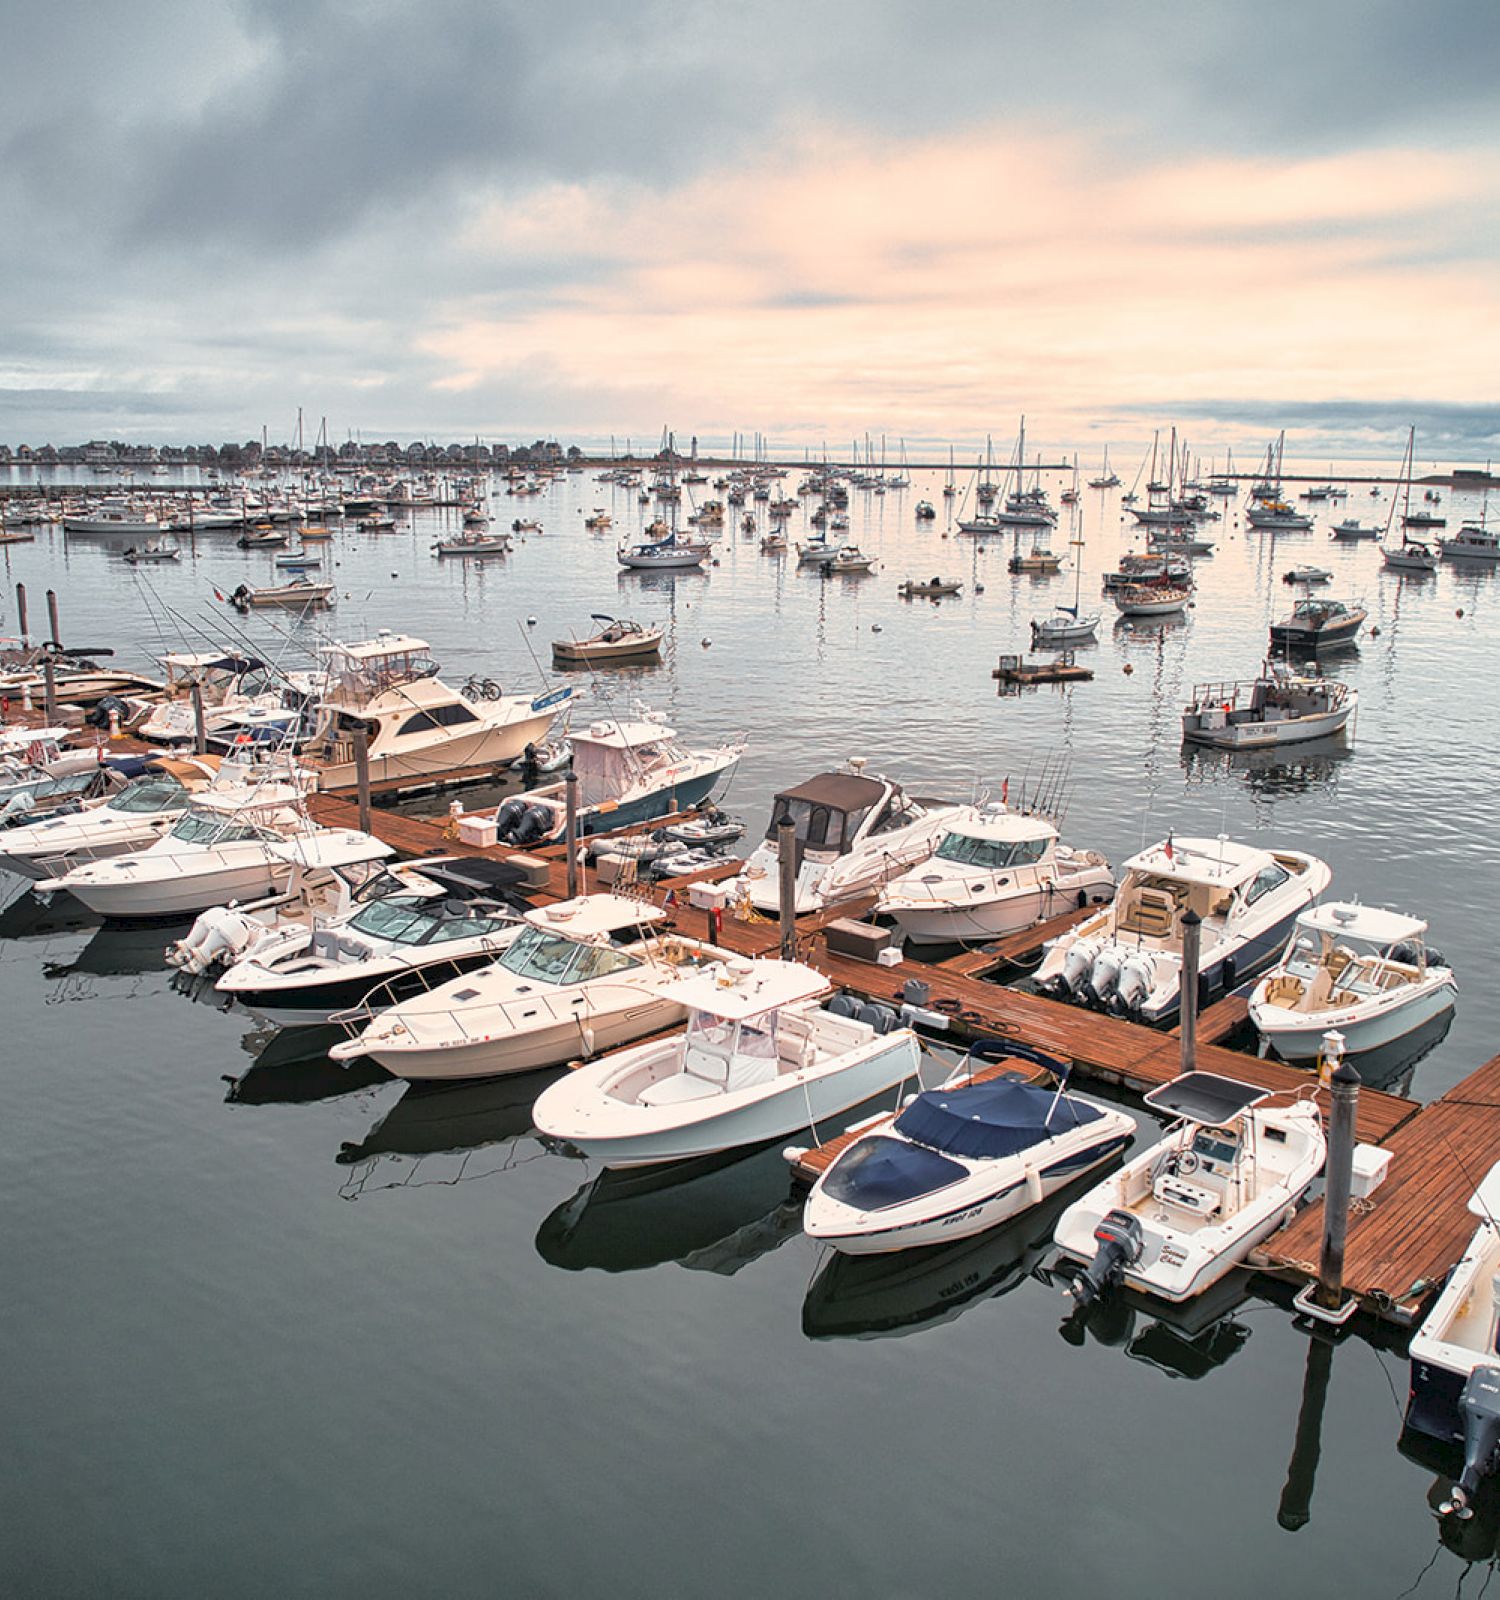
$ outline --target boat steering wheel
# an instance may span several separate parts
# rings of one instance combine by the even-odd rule
[[[1198,1170],[1200,1165],[1200,1158],[1193,1150],[1187,1150],[1180,1153],[1176,1161],[1176,1171],[1181,1176],[1190,1176]]]

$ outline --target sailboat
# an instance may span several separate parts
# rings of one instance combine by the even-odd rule
[[[953,499],[957,493],[954,476],[954,454],[952,445],[950,445],[950,459],[947,478],[943,491],[943,498],[948,499]]]
[[[1089,481],[1088,486],[1095,489],[1105,489],[1119,486],[1120,480],[1117,475],[1111,469],[1109,464],[1108,445],[1104,448],[1103,462],[1099,475]]]
[[[1072,607],[1059,605],[1051,616],[1033,619],[1031,623],[1033,647],[1065,646],[1094,641],[1101,618],[1098,612],[1082,616],[1080,609],[1083,540],[1077,537],[1076,524],[1069,541],[1075,552],[1075,595]]]
[[[1414,424],[1410,429],[1400,483],[1403,511],[1402,538],[1399,546],[1382,544],[1382,556],[1385,567],[1395,570],[1417,574],[1435,573],[1438,563],[1438,553],[1427,544],[1410,538],[1406,532],[1407,520],[1410,513],[1410,495],[1414,450]],[[1395,510],[1395,498],[1393,497],[1386,530],[1388,537]]]

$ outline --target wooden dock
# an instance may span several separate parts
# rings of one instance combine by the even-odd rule
[[[1078,665],[1072,658],[1072,652],[1066,652],[1063,657],[1049,662],[1031,661],[1011,656],[1002,656],[991,675],[1004,687],[1021,687],[1047,683],[1083,682],[1093,680],[1094,669]]]

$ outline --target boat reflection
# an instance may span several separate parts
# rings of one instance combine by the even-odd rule
[[[1088,1306],[1075,1308],[1058,1329],[1065,1341],[1080,1348],[1089,1341],[1123,1349],[1130,1359],[1142,1362],[1169,1377],[1198,1381],[1221,1367],[1246,1344],[1252,1330],[1234,1316],[1250,1297],[1251,1272],[1233,1271],[1201,1295],[1180,1305],[1155,1300],[1128,1289],[1100,1297]],[[1062,1285],[1062,1274],[1050,1272],[1051,1281]]]
[[[329,1060],[328,1048],[346,1036],[340,1028],[317,1028],[257,1028],[247,1034],[241,1044],[255,1059],[240,1077],[227,1077],[226,1102],[251,1105],[304,1104],[330,1099],[393,1080],[388,1073],[369,1058],[358,1058],[346,1064]]]
[[[48,937],[62,933],[79,932],[101,926],[103,919],[65,891],[42,897],[33,892],[31,882],[0,872],[0,879],[13,885],[17,891],[0,912],[0,938],[13,939]]]
[[[168,923],[148,924],[103,922],[71,961],[44,961],[42,970],[44,978],[56,980],[72,977],[133,977],[171,971],[165,958],[168,945],[186,932],[191,923],[179,919]]]
[[[1186,783],[1203,785],[1241,780],[1252,793],[1268,798],[1312,793],[1333,788],[1341,766],[1355,754],[1353,743],[1342,732],[1317,740],[1311,740],[1278,750],[1230,751],[1184,743],[1180,756]]]
[[[687,1268],[730,1275],[801,1231],[801,1200],[788,1199],[788,1172],[782,1152],[783,1139],[749,1153],[736,1152],[666,1167],[605,1171],[552,1212],[541,1225],[536,1238],[537,1252],[551,1265],[568,1270],[635,1271],[675,1262]]]
[[[532,1109],[538,1095],[561,1074],[555,1068],[457,1084],[410,1084],[389,1111],[374,1124],[363,1141],[343,1144],[336,1160],[342,1165],[352,1165],[385,1157],[419,1157],[436,1153],[467,1152],[521,1139],[532,1131]]]

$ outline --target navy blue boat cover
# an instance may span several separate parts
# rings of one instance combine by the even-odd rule
[[[896,1121],[896,1130],[910,1139],[935,1150],[969,1158],[994,1159],[1013,1155],[1066,1130],[1099,1119],[1100,1109],[1066,1096],[1057,1099],[1053,1088],[1002,1079],[995,1082],[921,1093]],[[1049,1125],[1046,1120],[1056,1098]]]
[[[824,1190],[833,1198],[863,1211],[879,1210],[942,1189],[966,1176],[966,1168],[937,1153],[886,1135],[871,1135],[858,1140],[835,1162],[823,1179]]]

